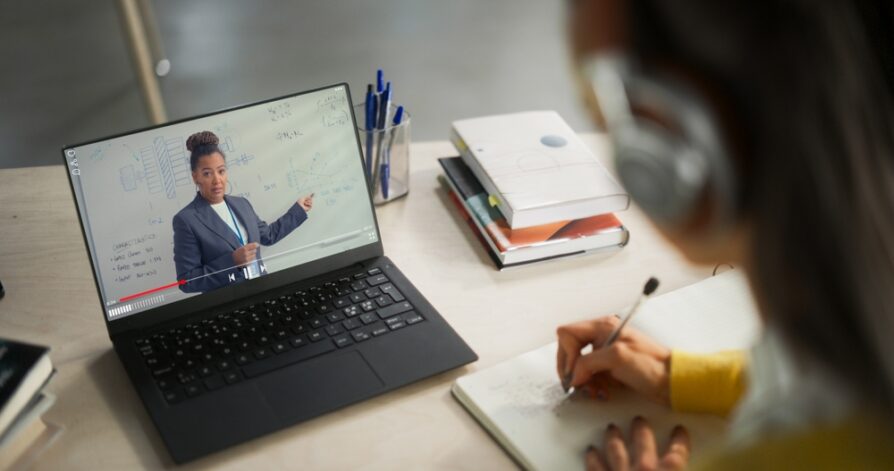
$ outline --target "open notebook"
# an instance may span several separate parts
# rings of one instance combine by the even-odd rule
[[[692,437],[694,458],[722,439],[727,424],[724,420],[713,415],[673,413],[665,407],[628,393],[614,391],[611,400],[602,403],[577,394],[566,396],[562,391],[555,369],[556,347],[553,343],[487,369],[459,378],[451,389],[455,397],[519,464],[528,469],[582,469],[584,449],[591,443],[601,444],[603,431],[612,421],[626,432],[632,418],[640,414],[653,424],[662,451],[672,427],[679,423],[687,426]],[[705,352],[748,347],[756,340],[760,327],[755,307],[743,274],[731,271],[649,300],[630,324],[666,345],[696,352]]]

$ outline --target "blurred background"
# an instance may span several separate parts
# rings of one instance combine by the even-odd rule
[[[255,0],[251,1],[171,0],[144,0],[153,12],[161,45],[170,61],[170,72],[157,79],[169,121],[343,81],[350,83],[355,104],[363,101],[367,84],[373,81],[378,67],[393,84],[395,104],[404,104],[413,117],[413,141],[448,140],[451,121],[462,118],[536,109],[556,109],[576,131],[592,130],[575,91],[565,39],[563,2],[532,0],[355,0]],[[0,168],[62,164],[61,147],[151,125],[150,115],[142,98],[137,74],[117,0],[4,0],[0,8]]]

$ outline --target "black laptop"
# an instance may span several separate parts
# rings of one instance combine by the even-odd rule
[[[384,253],[366,176],[348,84],[339,84],[64,148],[63,154],[112,343],[175,463],[188,461],[477,360],[476,355]]]

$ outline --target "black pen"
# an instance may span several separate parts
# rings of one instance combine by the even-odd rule
[[[635,303],[630,309],[619,325],[613,330],[607,339],[600,348],[606,348],[612,345],[620,335],[621,331],[634,316],[643,302],[656,290],[659,284],[658,278],[650,277],[644,286],[642,293]],[[562,381],[562,386],[566,395],[572,389],[571,384],[575,364],[572,364]]]

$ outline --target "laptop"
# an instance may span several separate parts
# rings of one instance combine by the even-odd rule
[[[348,85],[343,83],[63,148],[63,154],[109,335],[116,352],[173,459],[179,464],[478,360],[475,354],[384,252],[367,179]]]

